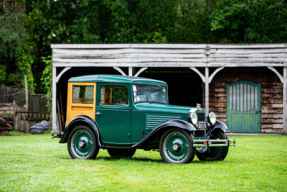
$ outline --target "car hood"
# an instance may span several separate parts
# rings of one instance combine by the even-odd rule
[[[191,109],[197,109],[194,107],[181,106],[173,105],[164,104],[150,103],[137,103],[139,104],[135,104],[135,108],[139,109],[137,110],[152,112],[158,112],[173,113],[188,114]]]

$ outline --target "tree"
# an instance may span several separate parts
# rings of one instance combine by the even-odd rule
[[[226,1],[221,1],[217,4],[217,8],[212,12],[211,17],[211,30],[214,37],[212,41],[222,43],[281,43],[287,41],[287,12],[286,3],[282,0],[245,0],[241,1],[237,0],[224,0]]]

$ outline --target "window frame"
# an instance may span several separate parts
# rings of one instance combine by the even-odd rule
[[[155,87],[159,86],[167,88],[166,89],[166,103],[151,101],[142,101],[136,102],[134,101],[133,86],[132,89],[132,100],[134,104],[143,103],[150,103],[165,104],[169,104],[168,95],[168,86],[166,85],[148,84],[145,84],[133,83],[132,86],[135,85],[135,86],[140,85],[151,86],[155,86]]]
[[[89,105],[94,105],[95,103],[95,87],[94,85],[86,84],[72,84],[72,99],[71,103],[74,104]],[[86,86],[93,87],[93,94],[92,103],[85,103],[77,102],[73,102],[74,96],[74,86]]]
[[[117,107],[124,108],[130,107],[134,104],[133,103],[131,99],[132,97],[131,90],[131,85],[126,83],[107,83],[103,82],[101,83],[97,83],[97,92],[100,93],[96,95],[97,99],[96,105],[100,107],[113,108],[119,108]],[[109,105],[101,104],[101,88],[102,86],[106,86],[119,87],[126,87],[128,91],[128,105]]]
[[[103,105],[108,105],[112,106],[110,105],[123,106],[129,106],[130,104],[129,98],[129,94],[128,87],[124,86],[120,86],[106,85],[100,85],[100,104]],[[112,103],[112,99],[114,98],[110,98],[111,100],[111,104],[106,104],[102,103],[102,87],[106,87],[117,88],[126,88],[127,90],[128,95],[127,93],[128,98],[127,99],[128,103],[123,105],[119,105],[121,104],[117,105]]]

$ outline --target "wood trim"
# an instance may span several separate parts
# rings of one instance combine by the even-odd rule
[[[84,82],[68,82],[67,104],[66,126],[67,126],[74,117],[74,116],[83,115],[89,116],[91,119],[95,120],[96,102],[96,83]],[[90,85],[94,86],[94,93],[93,104],[86,104],[76,103],[72,103],[73,90],[73,86],[75,85]],[[77,107],[73,109],[80,109],[77,111],[72,111],[73,106],[74,107]],[[92,110],[84,110],[88,108],[92,108]]]

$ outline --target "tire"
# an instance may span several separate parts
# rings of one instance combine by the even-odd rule
[[[211,147],[207,148],[205,146],[202,150],[198,151],[196,151],[196,154],[199,160],[202,161],[223,161],[226,157],[227,156],[229,147]],[[227,137],[225,133],[221,130],[218,129],[214,131],[211,136],[210,139],[227,139]]]
[[[110,156],[114,158],[130,158],[135,154],[136,150],[135,148],[127,149],[110,148],[109,148],[107,150]]]
[[[193,137],[185,131],[181,129],[175,128],[166,131],[161,137],[159,145],[160,153],[160,154],[162,158],[166,163],[177,164],[181,164],[190,163],[193,159],[194,158],[196,149],[193,146]]]
[[[88,127],[83,125],[79,125],[74,128],[69,135],[68,141],[68,145],[67,145],[70,156],[74,159],[94,159],[97,155],[99,151],[99,148],[95,133]]]

